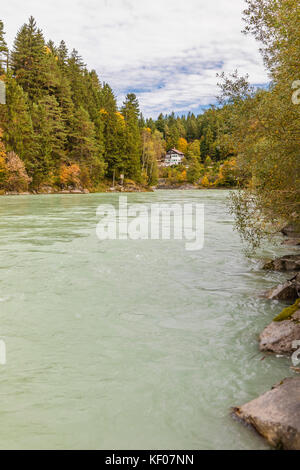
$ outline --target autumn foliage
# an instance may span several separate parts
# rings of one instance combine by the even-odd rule
[[[80,186],[80,167],[76,164],[73,164],[69,165],[63,165],[60,169],[60,181],[61,185],[65,188],[69,187],[75,188],[79,186]]]

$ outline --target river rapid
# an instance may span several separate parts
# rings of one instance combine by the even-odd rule
[[[262,449],[269,447],[256,433],[230,418],[230,407],[242,404],[257,396],[289,374],[289,359],[268,356],[264,359],[258,348],[257,338],[261,331],[281,309],[281,303],[268,301],[260,297],[261,293],[286,277],[281,274],[262,271],[259,259],[245,257],[238,234],[233,231],[233,220],[226,206],[227,191],[207,190],[193,191],[163,191],[128,195],[128,203],[172,203],[197,202],[205,204],[205,244],[201,251],[186,251],[184,240],[113,240],[101,241],[96,237],[97,205],[104,203],[118,205],[119,194],[9,196],[0,198],[0,335],[6,346],[7,364],[0,366],[0,448],[23,449]],[[267,246],[263,255],[271,257],[286,252],[282,248]]]

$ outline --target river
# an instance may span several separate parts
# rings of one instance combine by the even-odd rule
[[[0,448],[15,449],[263,449],[269,446],[254,432],[230,418],[230,407],[244,403],[257,396],[288,375],[289,360],[285,358],[265,357],[259,353],[257,339],[259,333],[280,309],[280,303],[265,300],[258,295],[285,277],[280,274],[261,271],[258,259],[245,258],[238,234],[233,231],[233,220],[226,207],[227,191],[203,190],[199,191],[164,191],[128,195],[129,202],[161,202],[168,203],[199,202],[205,204],[205,245],[201,251],[186,251],[184,242],[179,240],[121,240],[101,241],[96,237],[97,207],[100,203],[118,204],[119,194],[11,196],[0,197],[0,335],[6,346],[7,364],[0,366]],[[278,254],[280,249],[270,246],[265,249],[266,256]]]

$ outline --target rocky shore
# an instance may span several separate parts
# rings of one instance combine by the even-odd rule
[[[245,423],[254,427],[269,443],[272,447],[289,450],[300,450],[300,376],[284,378],[279,384],[274,385],[272,389],[249,403],[233,408],[233,416]],[[300,254],[292,254],[269,261],[265,264],[263,269],[280,271],[288,273],[292,276],[283,283],[267,291],[264,295],[267,299],[285,301],[293,304],[283,309],[263,331],[259,337],[259,347],[261,352],[272,354],[292,356],[298,360],[289,370],[295,374],[300,373],[300,367],[296,367],[300,354]],[[298,246],[300,239],[300,233],[295,231],[291,226],[283,230],[283,234],[288,237],[283,243],[288,246]]]
[[[300,399],[300,377],[290,377],[277,384],[269,391],[259,397],[244,405],[233,410],[236,417],[244,422],[251,425],[264,437],[265,437],[271,446],[278,449],[293,450],[300,450],[300,413],[299,409]]]
[[[7,196],[24,195],[50,194],[87,194],[95,192],[103,193],[112,192],[151,192],[154,190],[150,187],[146,187],[132,182],[133,183],[122,184],[124,185],[118,184],[112,187],[112,186],[108,184],[103,184],[102,188],[97,188],[97,190],[90,190],[86,188],[79,187],[69,187],[65,189],[60,189],[50,186],[41,186],[38,190],[28,191],[26,192],[8,191],[2,194]]]

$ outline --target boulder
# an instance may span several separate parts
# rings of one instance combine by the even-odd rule
[[[281,243],[284,245],[289,246],[300,246],[300,238],[289,238],[285,240]]]
[[[284,227],[281,231],[282,234],[288,237],[293,238],[300,238],[300,229],[299,225],[288,224],[288,225]]]
[[[300,272],[296,276],[282,284],[279,285],[269,290],[265,293],[265,297],[270,300],[289,300],[293,301],[300,297]]]
[[[263,269],[267,270],[284,271],[300,271],[300,254],[296,254],[294,255],[287,255],[268,262],[263,266]]]
[[[259,346],[261,351],[265,351],[280,354],[292,354],[294,351],[293,346],[293,342],[300,339],[300,309],[298,309],[289,319],[281,321],[274,321],[271,323],[264,329],[259,338]],[[300,401],[299,404],[300,407]]]
[[[246,423],[252,425],[262,436],[266,438],[270,445],[276,448],[290,450],[300,450],[300,377],[290,378],[285,379],[274,387],[269,391],[259,397],[240,407],[234,408],[234,415]]]

